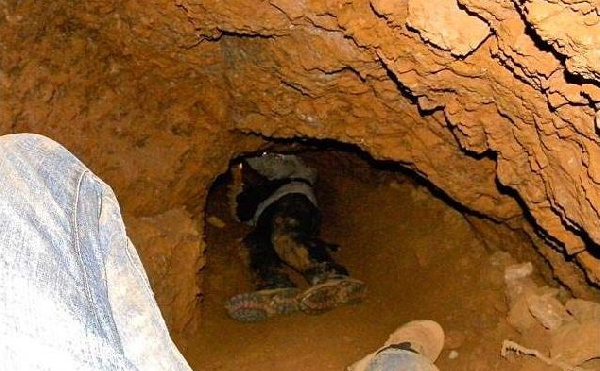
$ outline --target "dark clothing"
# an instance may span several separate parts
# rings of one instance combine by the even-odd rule
[[[244,244],[247,249],[248,263],[258,290],[295,286],[283,270],[285,264],[301,273],[311,285],[319,283],[329,278],[348,275],[348,271],[342,266],[336,263],[329,253],[336,245],[327,243],[320,238],[321,216],[312,192],[312,185],[308,180],[300,178],[268,179],[252,170],[252,181],[244,182],[244,188],[237,198],[237,215],[240,221],[247,222],[255,227],[244,239]],[[294,185],[304,190],[300,193],[294,193]]]
[[[237,207],[236,211],[238,219],[242,222],[247,223],[253,220],[260,204],[264,202],[268,199],[282,186],[295,182],[301,182],[310,185],[310,184],[307,180],[300,178],[285,178],[287,179],[266,180],[261,184],[254,186],[248,187],[241,192],[237,197]]]

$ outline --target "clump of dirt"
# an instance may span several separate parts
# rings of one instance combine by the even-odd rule
[[[442,370],[521,370],[520,359],[501,358],[500,351],[503,339],[521,340],[521,336],[506,320],[509,308],[505,297],[504,266],[498,263],[497,254],[487,249],[464,216],[405,175],[377,171],[355,159],[348,162],[340,161],[346,154],[324,152],[318,154],[319,176],[317,194],[324,217],[323,237],[342,246],[335,257],[350,270],[353,276],[368,283],[368,294],[364,303],[339,308],[319,316],[308,316],[301,313],[285,316],[254,324],[240,323],[228,318],[222,304],[230,297],[252,289],[248,273],[239,257],[240,239],[248,230],[231,218],[227,202],[226,184],[219,184],[213,188],[207,204],[207,266],[202,272],[204,283],[203,319],[196,337],[190,341],[189,362],[195,370],[340,370],[377,348],[397,326],[414,319],[431,319],[440,322],[447,334],[445,348],[436,364]],[[344,171],[339,165],[359,164]]]

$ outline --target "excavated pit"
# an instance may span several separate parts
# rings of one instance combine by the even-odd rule
[[[523,362],[500,357],[500,347],[504,339],[535,341],[539,349],[548,350],[547,335],[541,327],[532,328],[521,336],[507,321],[509,309],[505,293],[504,270],[509,253],[523,261],[533,260],[537,283],[552,282],[552,286],[559,286],[525,234],[497,228],[501,238],[487,239],[478,226],[482,223],[494,223],[453,207],[446,196],[413,173],[394,164],[378,162],[352,147],[336,145],[295,149],[305,162],[318,170],[319,178],[315,189],[324,220],[322,234],[325,239],[340,244],[342,249],[333,256],[349,269],[353,276],[368,283],[368,297],[363,303],[339,308],[317,317],[298,313],[253,324],[237,322],[228,317],[224,308],[225,301],[234,295],[253,290],[248,270],[241,256],[241,238],[251,229],[232,218],[228,195],[231,178],[227,173],[216,180],[208,195],[205,216],[206,266],[200,273],[203,281],[202,320],[197,332],[190,341],[189,361],[195,370],[341,370],[379,346],[396,326],[413,319],[435,319],[446,329],[448,338],[438,366],[443,370],[522,370]],[[308,287],[302,278],[290,270],[291,276],[302,289]],[[561,295],[568,297],[567,289],[561,288]]]

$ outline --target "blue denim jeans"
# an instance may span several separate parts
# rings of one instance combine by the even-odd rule
[[[388,348],[389,349],[379,350],[366,356],[362,359],[349,367],[346,371],[440,371],[432,362],[432,361],[425,357],[407,350]]]
[[[377,354],[369,363],[365,371],[438,371],[437,367],[428,359],[421,355],[406,350],[388,349]]]
[[[187,363],[172,342],[135,249],[126,234],[117,201],[111,189],[62,146],[43,136],[23,134],[0,136],[0,370],[189,370]]]

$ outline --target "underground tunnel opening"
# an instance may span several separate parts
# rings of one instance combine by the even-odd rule
[[[217,291],[195,283],[198,264],[202,264],[204,226],[200,232],[189,215],[202,211],[208,184],[235,151],[255,147],[238,133],[264,133],[265,135],[333,137],[362,144],[375,156],[411,161],[444,191],[490,217],[503,217],[519,209],[507,195],[505,212],[492,213],[500,202],[491,185],[495,177],[518,195],[545,233],[540,238],[554,238],[557,244],[532,248],[527,239],[510,238],[499,226],[460,212],[490,251],[499,246],[511,251],[518,262],[534,261],[536,271],[546,269],[539,261],[538,250],[577,297],[598,297],[597,293],[584,296],[590,283],[600,284],[600,261],[596,253],[600,227],[598,168],[600,148],[597,135],[600,67],[593,56],[600,40],[588,37],[598,15],[586,4],[593,2],[548,1],[342,2],[1,2],[0,115],[5,133],[41,132],[66,145],[113,187],[133,221],[127,224],[152,282],[158,303],[177,342],[201,315],[195,310],[196,293],[202,289],[206,297],[204,331],[210,322],[209,301],[217,302]],[[280,369],[304,359],[311,369],[338,368],[377,346],[394,327],[406,319],[402,313],[383,321],[380,313],[388,313],[402,302],[417,302],[407,294],[384,306],[372,290],[383,290],[388,300],[390,286],[412,287],[422,279],[442,284],[468,274],[468,269],[445,274],[412,269],[395,258],[443,256],[446,240],[418,244],[402,234],[384,247],[384,227],[419,232],[437,209],[422,212],[421,226],[403,227],[408,219],[398,214],[409,200],[390,181],[389,187],[348,177],[333,183],[331,197],[320,200],[326,214],[324,233],[343,246],[337,257],[366,282],[371,293],[361,306],[343,307],[317,318],[297,314],[253,326],[224,321],[214,326],[226,330],[187,353],[199,369],[205,366],[198,358],[211,357],[222,338],[231,359],[271,343],[257,336],[260,344],[253,348],[248,344],[253,332],[265,332],[278,341],[299,329],[295,338],[303,346],[285,349],[303,356],[260,361],[259,366]],[[214,280],[208,272],[218,270],[219,245],[230,249],[223,260],[237,265],[237,240],[216,241],[210,234],[234,234],[240,228],[238,238],[247,232],[224,215],[225,228],[207,227],[209,264],[200,277]],[[466,364],[464,356],[477,357],[473,339],[479,332],[460,332],[449,338],[462,345],[455,349],[450,344],[442,357],[443,367],[452,349],[459,353],[454,360],[467,369],[510,369],[503,358],[497,364]],[[363,205],[354,215],[348,200],[338,201],[343,186],[356,183],[353,205]],[[481,169],[472,159],[474,153],[498,153],[498,161],[489,161]],[[244,363],[223,361],[223,357],[206,367],[231,369]],[[550,346],[531,334],[532,342],[523,342],[549,354]],[[383,281],[394,274],[416,278],[401,284]],[[369,280],[369,264],[388,274]],[[358,192],[363,188],[379,188],[387,197]],[[564,24],[543,16],[547,13],[566,15]],[[365,323],[385,323],[377,334]],[[464,196],[475,193],[491,196],[482,201]],[[246,276],[230,285],[245,290]],[[441,235],[438,221],[431,229],[431,235]],[[222,299],[213,312],[223,316]],[[485,30],[478,34],[470,24],[479,24]],[[308,331],[320,325],[330,332]],[[343,332],[330,321],[348,326]],[[457,322],[440,319],[447,328]],[[389,258],[383,261],[372,260],[380,254]],[[241,338],[242,344],[231,343],[231,338]]]
[[[472,214],[454,203],[413,172],[396,164],[376,161],[356,148],[333,142],[303,143],[271,143],[268,151],[293,153],[318,172],[318,180],[314,189],[323,218],[321,237],[342,246],[333,257],[349,269],[352,276],[367,283],[367,294],[363,303],[340,306],[329,312],[315,316],[298,313],[277,316],[268,320],[252,324],[235,321],[229,317],[223,305],[233,296],[255,290],[249,270],[241,256],[242,240],[252,228],[235,220],[231,206],[232,171],[243,159],[260,153],[245,154],[231,161],[231,168],[213,183],[207,197],[205,215],[206,266],[200,273],[203,287],[202,318],[198,331],[191,343],[188,359],[193,368],[199,370],[340,370],[379,347],[390,332],[403,323],[415,319],[432,319],[438,321],[446,331],[445,347],[436,364],[443,370],[509,370],[536,369],[535,361],[501,357],[500,348],[504,339],[525,340],[546,352],[550,347],[548,329],[538,322],[527,323],[524,330],[521,322],[531,320],[529,312],[516,309],[506,277],[510,269],[520,274],[531,266],[533,273],[526,273],[527,284],[516,285],[535,287],[535,292],[550,295],[563,303],[570,299],[569,291],[552,279],[550,271],[527,237]],[[309,287],[300,275],[290,270],[289,274],[302,290]]]

